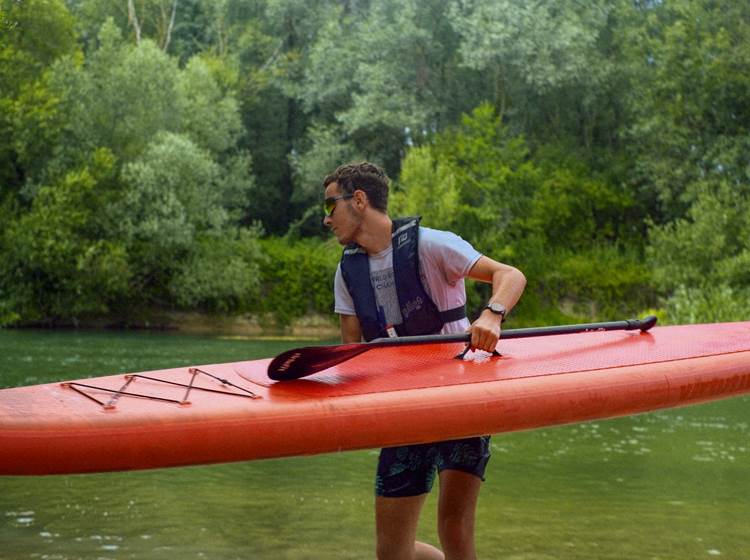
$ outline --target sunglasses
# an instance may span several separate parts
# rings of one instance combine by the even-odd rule
[[[354,194],[343,194],[337,196],[326,198],[323,203],[323,209],[326,216],[330,217],[333,213],[336,207],[337,200],[342,200],[349,199],[353,198]]]

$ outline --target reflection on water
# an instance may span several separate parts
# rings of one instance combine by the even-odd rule
[[[750,457],[748,398],[738,398],[687,409],[493,437],[493,455],[479,504],[477,534],[480,557],[525,560],[558,559],[745,559],[750,538]],[[312,457],[151,471],[51,477],[0,477],[0,559],[227,559],[370,558],[373,545],[373,474],[377,452],[363,451]],[[254,342],[144,333],[16,332],[0,331],[0,386],[10,386],[67,378],[271,356],[299,342]],[[436,543],[434,494],[426,506],[419,537]]]

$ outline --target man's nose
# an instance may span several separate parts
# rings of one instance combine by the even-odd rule
[[[331,216],[327,215],[323,217],[323,225],[327,227],[330,227],[331,221]]]

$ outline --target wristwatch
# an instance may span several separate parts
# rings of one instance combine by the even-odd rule
[[[504,322],[507,311],[506,307],[500,303],[490,303],[485,306],[485,309],[489,309],[493,313],[501,316]]]

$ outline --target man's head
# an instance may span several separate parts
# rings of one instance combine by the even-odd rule
[[[367,162],[351,163],[339,166],[334,172],[325,177],[322,188],[326,189],[332,182],[337,184],[341,194],[352,195],[357,190],[363,191],[367,196],[369,203],[372,208],[384,213],[387,211],[389,179],[384,170],[377,165]]]
[[[390,240],[390,221],[387,215],[388,184],[389,180],[386,174],[379,166],[366,162],[342,165],[324,179],[325,199],[324,203],[325,215],[323,222],[325,226],[329,227],[342,245],[353,243],[366,244],[372,237],[372,230],[384,230]]]

